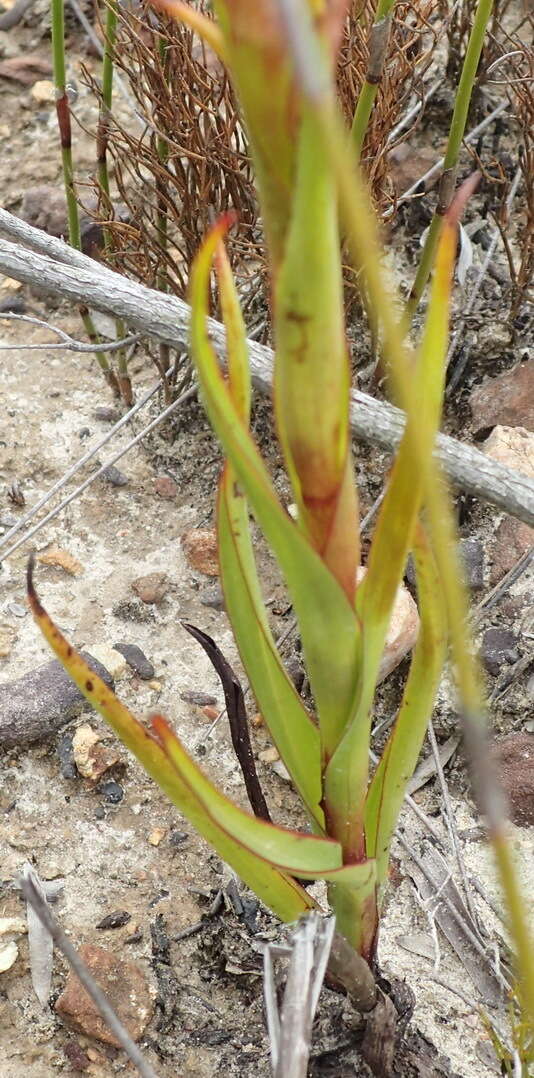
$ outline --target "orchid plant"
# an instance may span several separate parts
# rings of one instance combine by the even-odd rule
[[[411,351],[401,307],[384,283],[376,221],[354,157],[354,147],[337,111],[333,73],[346,5],[342,0],[214,0],[217,22],[178,0],[158,0],[157,6],[189,23],[226,64],[239,94],[256,173],[271,275],[272,319],[275,353],[273,398],[278,436],[297,511],[294,520],[282,505],[250,430],[251,388],[245,328],[224,245],[232,214],[216,222],[197,256],[190,278],[191,352],[205,408],[226,455],[217,500],[219,564],[226,609],[256,703],[302,802],[303,828],[295,831],[252,815],[229,800],[191,759],[170,724],[158,714],[148,727],[137,720],[74,651],[40,605],[29,574],[30,603],[39,626],[77,685],[180,810],[238,875],[281,920],[289,923],[316,906],[304,883],[324,879],[339,932],[369,965],[374,959],[391,843],[408,782],[416,766],[451,638],[466,709],[478,710],[479,680],[466,636],[465,601],[454,551],[454,532],[447,494],[432,453],[441,415],[450,300],[459,216],[474,183],[468,181],[442,219],[424,328],[417,349]],[[389,479],[361,583],[357,489],[351,453],[349,417],[350,365],[345,332],[340,234],[347,242],[360,275],[364,304],[378,330],[388,382],[408,418]],[[371,773],[369,756],[373,703],[391,612],[410,552],[416,568],[420,629],[398,712],[378,765]],[[297,619],[314,705],[313,715],[304,705],[284,667],[269,626],[254,557],[249,514],[254,517],[280,566]],[[215,353],[208,332],[208,296],[214,267],[227,339],[224,365]]]

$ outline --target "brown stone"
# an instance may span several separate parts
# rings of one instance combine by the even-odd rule
[[[534,528],[514,518],[506,516],[502,521],[496,531],[489,553],[490,569],[490,582],[493,586],[509,571],[524,554],[534,546]]]
[[[154,489],[156,494],[161,498],[169,500],[175,498],[178,492],[178,488],[177,485],[173,479],[167,476],[159,476],[154,483]]]
[[[190,567],[208,576],[214,577],[219,575],[217,537],[215,529],[192,529],[183,535],[181,540],[183,549]]]
[[[497,766],[499,778],[508,799],[511,818],[518,826],[534,826],[534,735],[527,733],[510,734],[502,741],[493,746],[492,753]]]
[[[534,430],[534,360],[522,364],[494,378],[488,379],[472,391],[470,398],[474,430],[478,431],[498,425],[526,427],[530,431]]]
[[[139,1040],[145,1030],[152,1015],[154,994],[141,970],[133,962],[120,959],[114,954],[100,947],[89,944],[80,947],[78,953],[103,991],[118,1017],[135,1041]],[[55,1004],[55,1009],[70,1027],[97,1040],[119,1047],[119,1043],[104,1021],[94,1003],[83,987],[75,974],[71,972],[62,993]]]
[[[166,574],[162,572],[154,572],[138,578],[132,582],[132,588],[143,602],[149,604],[153,603],[156,604],[161,602],[167,593],[169,585]]]

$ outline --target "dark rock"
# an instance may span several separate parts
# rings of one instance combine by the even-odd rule
[[[94,418],[103,422],[116,423],[120,418],[120,414],[115,408],[108,406],[98,406],[93,412]]]
[[[44,740],[55,733],[70,720],[79,715],[84,708],[89,708],[85,698],[57,660],[52,660],[16,680],[0,686],[0,748],[10,748]],[[114,688],[114,681],[106,669],[88,653],[82,651],[82,656],[92,670],[100,676],[109,687]]]
[[[115,487],[121,487],[128,484],[128,479],[126,475],[113,465],[109,465],[102,473],[102,479],[108,482]]]
[[[77,1041],[71,1040],[64,1047],[64,1053],[74,1071],[82,1073],[88,1069],[90,1065],[90,1060]]]
[[[24,296],[20,291],[13,293],[9,293],[0,299],[0,313],[5,313],[24,314],[26,309],[26,304]]]
[[[116,651],[120,652],[124,657],[129,665],[139,676],[142,680],[151,680],[154,676],[155,672],[154,667],[137,645],[119,642],[113,645]]]
[[[188,839],[189,837],[188,833],[180,831],[176,829],[170,832],[169,837],[169,842],[172,847],[176,849],[180,848]]]
[[[81,441],[87,440],[86,439],[91,436],[91,431],[89,427],[84,427],[79,430],[78,436]]]
[[[98,922],[95,927],[100,930],[105,930],[114,929],[122,927],[131,920],[131,913],[125,910],[117,910],[107,915]]]
[[[98,804],[95,808],[94,813],[95,818],[99,820],[105,819],[106,814],[104,806],[102,804]]]
[[[116,804],[120,803],[124,796],[124,790],[122,786],[114,780],[106,780],[97,787],[99,793],[103,794],[106,801],[111,804]]]
[[[459,543],[459,551],[462,561],[464,569],[466,582],[469,587],[475,590],[480,589],[484,587],[484,552],[482,542],[476,539],[461,539]]]
[[[499,778],[508,800],[512,820],[519,826],[534,826],[534,735],[529,733],[510,734],[492,747],[492,755],[497,767]]]
[[[20,214],[21,218],[34,227],[44,231],[57,238],[66,238],[68,234],[68,226],[66,201],[63,189],[47,184],[42,184],[29,188],[24,194]],[[98,208],[97,197],[91,196],[85,200],[86,212],[80,212],[80,230],[83,253],[94,258],[102,248],[103,237],[101,225],[92,217]]]
[[[217,699],[211,695],[200,692],[186,690],[180,693],[180,697],[183,701],[200,707],[217,705]]]
[[[516,662],[519,657],[516,645],[517,639],[514,633],[509,629],[497,627],[492,627],[485,632],[482,638],[480,652],[482,661],[489,672],[496,675],[504,664]]]
[[[67,733],[60,738],[57,745],[57,752],[60,763],[60,772],[63,778],[69,780],[73,780],[78,777],[78,773],[74,759],[73,748],[72,734]]]
[[[167,593],[169,586],[166,574],[162,572],[154,572],[138,578],[132,581],[132,588],[143,602],[147,604],[157,604],[161,602]]]
[[[485,381],[471,393],[470,400],[475,432],[491,428],[497,425],[510,426],[521,426],[534,431],[534,360],[522,364],[494,378]]]
[[[218,610],[224,610],[225,604],[223,592],[219,585],[203,588],[199,591],[199,599],[202,605]]]
[[[118,958],[114,953],[87,943],[79,948],[78,953],[101,988],[119,1018],[135,1041],[139,1040],[147,1026],[153,1012],[153,995],[143,973],[135,963]],[[65,987],[55,1005],[55,1010],[68,1024],[86,1035],[115,1046],[121,1047],[75,974],[70,972]]]

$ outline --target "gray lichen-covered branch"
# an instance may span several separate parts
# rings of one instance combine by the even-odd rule
[[[0,239],[0,269],[12,277],[48,293],[88,305],[119,318],[138,332],[181,350],[188,345],[190,309],[186,303],[178,299],[147,288],[112,271],[58,240],[28,225],[5,211],[0,209],[0,232],[20,242]],[[436,452],[447,474],[455,486],[515,516],[530,525],[534,525],[534,480],[490,459],[476,449],[444,435],[438,435]],[[358,391],[351,391],[351,426],[356,437],[392,452],[401,438],[404,422],[403,413],[398,409]],[[267,347],[250,340],[249,347],[253,383],[262,392],[269,392],[272,384],[273,352]],[[210,337],[216,349],[224,355],[225,329],[217,320],[209,319]]]

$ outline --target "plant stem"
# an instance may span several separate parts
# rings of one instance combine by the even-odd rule
[[[165,138],[158,134],[157,139],[157,152],[161,167],[156,180],[156,189],[157,209],[156,226],[159,242],[164,252],[166,251],[168,242],[168,219],[164,194],[165,186],[162,174],[166,168],[168,157],[168,144]],[[170,350],[168,345],[162,343],[159,347],[159,367],[164,384],[166,400],[169,404],[172,394],[165,372],[169,369]],[[167,81],[167,43],[161,31],[158,43],[158,53],[164,80]],[[158,291],[166,292],[168,283],[163,259],[159,262],[156,284]]]
[[[78,206],[74,190],[70,109],[66,85],[64,17],[64,0],[52,0],[52,45],[54,78],[56,94],[56,108],[61,145],[63,172],[68,221],[69,241],[74,248],[81,251],[81,238]],[[97,351],[96,358],[106,379],[113,390],[117,391],[115,377],[104,354]],[[83,323],[91,343],[97,342],[97,333],[87,307],[81,306],[80,311]]]
[[[107,161],[107,154],[113,92],[114,56],[117,28],[117,0],[107,0],[102,75],[102,95],[97,134],[97,164],[100,192],[104,196],[106,215],[110,215],[111,207],[109,177]],[[127,355],[125,350],[121,350],[118,356],[117,364],[118,372],[117,376],[120,392],[128,408],[133,402],[131,382],[127,369]],[[112,250],[112,236],[110,228],[104,222],[103,227],[104,249],[109,261]],[[126,330],[122,320],[116,319],[117,340],[126,336]]]
[[[355,151],[356,161],[360,161],[364,141],[373,107],[381,81],[389,40],[391,21],[391,12],[395,0],[380,0],[376,13],[374,22],[370,32],[369,43],[369,60],[365,80],[360,92],[352,124],[351,135]]]
[[[416,311],[433,266],[442,217],[447,211],[454,195],[455,175],[464,134],[474,86],[488,22],[492,12],[493,0],[479,0],[475,14],[456,96],[439,190],[438,201],[426,238],[415,280],[407,304],[407,317],[411,322]]]

